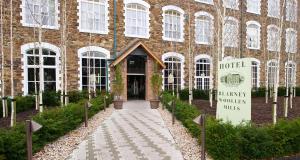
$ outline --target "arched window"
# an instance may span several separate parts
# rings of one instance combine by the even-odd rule
[[[90,86],[91,88],[95,88],[97,90],[107,90],[109,89],[108,78],[108,72],[109,72],[107,64],[107,59],[108,59],[110,55],[109,51],[103,48],[94,46],[88,46],[90,47],[86,47],[79,49],[78,53],[80,58],[80,83],[79,81],[80,90],[86,89]]]
[[[285,64],[286,78],[286,83],[288,83],[288,87],[292,87],[295,86],[296,78],[296,63],[291,61],[290,62],[286,62]]]
[[[296,53],[297,51],[297,31],[291,28],[288,28],[286,31],[286,49],[285,49],[287,53]]]
[[[274,87],[276,80],[277,75],[278,63],[276,60],[269,60],[267,64],[268,69],[267,67],[268,78],[267,76],[268,80],[268,86],[270,87]]]
[[[164,89],[167,90],[173,90],[174,88],[175,92],[177,89],[180,90],[184,88],[183,76],[184,72],[183,70],[184,66],[184,60],[185,62],[184,56],[178,53],[170,52],[169,53],[165,53],[162,57],[164,64],[165,62],[166,67],[163,71],[163,79]],[[171,74],[173,75],[174,79],[174,83],[169,83],[168,78]]]
[[[208,90],[210,89],[211,73],[211,66],[212,64],[211,57],[207,55],[200,55],[195,58],[195,88],[197,89],[204,90]]]
[[[79,30],[82,32],[105,34],[109,33],[108,32],[108,5],[107,0],[79,0]]]
[[[279,29],[276,25],[270,25],[267,27],[268,33],[267,33],[268,35],[267,43],[267,47],[269,51],[276,51],[278,52],[280,50],[279,43],[280,36]]]
[[[238,37],[239,33],[238,20],[236,18],[232,17],[225,17],[225,22],[223,38],[223,43],[225,47],[238,47]]]
[[[149,30],[149,11],[150,5],[144,1],[140,0],[125,0],[125,36],[132,37],[144,38],[148,38],[150,37]]]
[[[256,89],[259,88],[259,83],[260,75],[259,77],[260,73],[259,75],[260,71],[260,61],[256,59],[253,59],[252,62],[252,88]]]
[[[279,18],[280,14],[280,0],[268,0],[268,16],[270,17]]]
[[[297,22],[297,0],[286,0],[286,20],[289,21]]]
[[[213,42],[213,35],[214,17],[210,14],[206,12],[198,12],[196,13],[195,14],[195,37],[196,43],[201,44],[212,44]]]
[[[59,14],[58,5],[58,1],[56,0],[43,0],[45,1],[39,0],[22,0],[22,6],[21,4],[22,11],[21,16],[22,14],[22,18],[21,22],[23,26],[34,27],[39,26],[37,25],[42,25],[43,28],[56,29],[60,28],[59,27],[58,20],[58,12]]]
[[[163,12],[163,40],[172,41],[176,41],[183,42],[184,40],[184,16],[184,12],[181,8],[174,6],[166,6],[162,8]]]
[[[251,49],[260,49],[260,30],[261,26],[258,22],[254,21],[248,21],[247,24],[247,47]]]
[[[21,48],[23,56],[24,70],[24,79],[23,83],[24,87],[23,89],[25,95],[29,94],[33,94],[40,89],[40,84],[39,86],[40,80],[39,72],[40,70],[40,61],[38,43],[32,43],[24,45]],[[42,64],[41,62],[42,73],[44,76],[42,80],[43,80],[42,90],[45,91],[57,91],[60,89],[60,85],[59,81],[60,77],[59,64],[60,64],[59,57],[60,57],[59,52],[59,48],[50,44],[46,43],[42,43],[41,45],[42,49]]]

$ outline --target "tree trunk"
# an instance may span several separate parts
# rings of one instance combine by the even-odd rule
[[[39,42],[39,81],[40,79],[39,84],[39,112],[43,112],[43,98],[44,82],[44,73],[42,65],[43,65],[42,48],[41,44],[42,42],[42,27],[40,23],[39,28],[38,36]]]
[[[14,61],[13,55],[14,51],[13,40],[13,1],[11,0],[10,3],[10,44],[10,57],[11,65],[10,63],[11,77],[11,127],[13,127],[16,123],[16,103],[14,95],[15,94],[14,91]]]

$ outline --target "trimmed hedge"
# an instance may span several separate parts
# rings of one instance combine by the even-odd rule
[[[84,104],[85,100],[81,100],[80,102],[76,103],[71,103],[67,106],[62,108],[59,107],[46,110],[44,112],[33,117],[33,120],[43,125],[43,128],[37,132],[33,134],[33,152],[37,152],[46,144],[51,142],[64,135],[70,131],[76,129],[84,120]],[[26,141],[25,136],[26,136],[24,123],[18,123],[16,126],[8,130],[0,129],[0,159],[15,159],[22,160],[26,159]],[[104,108],[103,103],[103,97],[98,97],[92,100],[92,107],[87,111],[90,118]],[[107,104],[111,104],[111,97],[109,97]]]
[[[237,126],[234,126],[229,123],[225,123],[217,120],[215,118],[209,117],[206,124],[206,145],[208,154],[215,160],[227,160],[250,159],[261,159],[278,157],[282,157],[288,155],[292,155],[300,152],[300,118],[291,121],[281,120],[275,125],[266,125],[259,127],[254,124],[245,124]],[[176,99],[176,108],[175,115],[177,119],[181,121],[194,137],[198,138],[200,143],[200,127],[193,122],[193,119],[199,115],[198,109],[194,106]],[[171,111],[171,106],[168,106],[168,102],[174,98],[171,94],[163,93],[162,103]]]
[[[32,96],[23,96],[25,97],[17,96],[19,97],[15,97],[17,106],[16,109],[16,113],[18,113],[33,109],[35,108],[35,98]],[[11,101],[9,98],[7,102],[8,106],[8,111],[10,114],[11,105]],[[2,105],[2,100],[0,103],[0,115],[1,117],[3,112]]]

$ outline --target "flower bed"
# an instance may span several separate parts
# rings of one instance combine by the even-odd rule
[[[44,111],[44,112],[33,117],[33,121],[34,120],[44,126],[43,128],[37,132],[33,134],[33,151],[34,153],[38,151],[45,145],[50,142],[51,142],[64,135],[70,131],[76,129],[84,120],[84,107],[85,100],[82,100],[77,103],[70,103],[69,105],[62,108],[58,107],[49,109]],[[26,159],[26,142],[25,123],[18,123],[16,126],[8,130],[0,129],[0,159],[16,159],[21,160]],[[100,96],[92,100],[92,107],[87,111],[90,118],[104,108],[103,101],[103,97]],[[111,103],[112,99],[110,96],[107,104]]]
[[[208,154],[215,160],[219,160],[252,159],[259,159],[276,157],[280,157],[288,155],[292,155],[300,152],[300,119],[296,119],[291,121],[281,120],[275,125],[266,125],[259,127],[254,124],[247,124],[236,126],[216,120],[209,116],[206,126],[206,145]],[[196,117],[200,114],[197,108],[179,100],[176,100],[176,106],[175,115],[190,132],[193,136],[198,138],[200,143],[200,127],[192,121]],[[167,105],[173,98],[171,94],[163,93],[162,103],[171,111],[171,106]]]

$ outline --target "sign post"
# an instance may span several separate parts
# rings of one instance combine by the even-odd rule
[[[251,58],[244,58],[242,59],[235,59],[223,61],[219,63],[218,70],[218,91],[217,95],[218,99],[217,110],[217,116],[216,114],[217,119],[222,119],[222,120],[231,122],[233,125],[237,125],[244,121],[251,121],[251,91],[252,87],[251,83],[252,79],[252,71],[251,73],[252,62]]]

